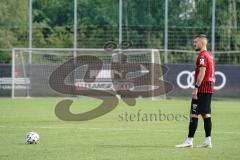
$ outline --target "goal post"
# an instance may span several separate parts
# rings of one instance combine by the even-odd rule
[[[143,69],[141,72],[131,73],[127,73],[126,75],[135,77],[140,77],[147,73],[144,71],[144,64],[147,64],[152,65],[150,83],[155,85],[155,81],[163,80],[163,71],[161,67],[161,61],[160,54],[159,50],[155,49],[128,49],[122,50],[116,49],[110,52],[103,49],[83,48],[80,49],[66,48],[14,48],[12,50],[12,98],[19,97],[77,97],[77,95],[71,94],[65,94],[59,93],[55,91],[50,87],[49,83],[49,79],[53,72],[61,66],[66,63],[72,60],[73,63],[77,63],[76,58],[80,56],[89,56],[96,57],[101,60],[102,67],[98,73],[95,78],[95,82],[90,82],[84,83],[85,87],[102,90],[114,90],[112,78],[111,66],[115,65],[116,61],[119,67],[121,63],[126,63],[139,65]],[[67,76],[64,80],[64,83],[71,85],[76,85],[76,82],[83,84],[82,82],[87,73],[87,66],[83,65],[76,68],[70,73]],[[88,76],[94,75],[94,71],[88,72]],[[162,75],[156,78],[155,75]],[[120,68],[123,69],[128,69],[127,67]],[[142,82],[144,86],[146,80]],[[155,97],[154,92],[151,97]],[[163,83],[162,88],[164,91],[164,85]],[[152,90],[155,87],[152,85]],[[153,65],[151,64],[159,64],[157,65]]]

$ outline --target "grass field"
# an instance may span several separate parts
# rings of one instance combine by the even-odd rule
[[[80,122],[68,122],[59,120],[55,115],[54,110],[56,104],[61,99],[0,99],[0,160],[46,160],[50,159],[55,160],[133,160],[184,160],[182,159],[201,160],[207,159],[214,160],[240,160],[240,100],[220,100],[212,102],[213,122],[213,149],[203,149],[194,147],[193,149],[178,149],[173,146],[179,143],[182,143],[186,136],[188,125],[188,120],[185,116],[188,114],[190,100],[159,100],[155,101],[147,100],[139,100],[136,106],[130,107],[121,102],[115,110],[99,118],[90,121]],[[71,112],[81,112],[86,111],[99,102],[87,99],[74,100]],[[35,145],[29,145],[25,144],[25,134],[30,131],[35,131],[39,133],[41,138],[39,144]],[[204,132],[202,120],[200,120],[194,143],[195,146],[204,141]],[[151,114],[159,115],[159,112],[167,117],[160,117],[160,119],[149,119]]]

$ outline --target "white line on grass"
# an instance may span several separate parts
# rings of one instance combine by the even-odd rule
[[[73,129],[87,130],[104,131],[139,131],[144,132],[149,131],[154,132],[152,131],[157,132],[161,132],[174,133],[172,132],[179,133],[183,133],[187,132],[183,130],[182,131],[178,130],[179,131],[174,130],[170,130],[154,129],[134,129],[118,128],[91,128],[75,127],[77,126],[71,127],[67,127],[51,126],[41,126],[37,127],[32,127],[30,128],[39,129],[71,129],[75,128]],[[18,128],[23,129],[28,128],[30,127],[24,126],[1,126],[0,124],[0,128],[11,128],[9,129],[13,128],[14,129]],[[221,132],[216,131],[213,133],[220,134],[240,134],[239,132],[231,132],[227,131]],[[196,132],[201,132],[199,131],[198,131]]]

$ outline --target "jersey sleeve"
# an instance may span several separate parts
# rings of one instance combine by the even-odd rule
[[[203,54],[198,57],[197,62],[198,67],[206,67],[207,63],[207,56]]]

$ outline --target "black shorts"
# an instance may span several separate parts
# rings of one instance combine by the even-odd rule
[[[191,107],[190,113],[193,114],[198,114],[196,115],[203,114],[211,114],[211,101],[212,93],[199,93],[197,94],[198,98],[199,99],[193,99],[192,98]]]

